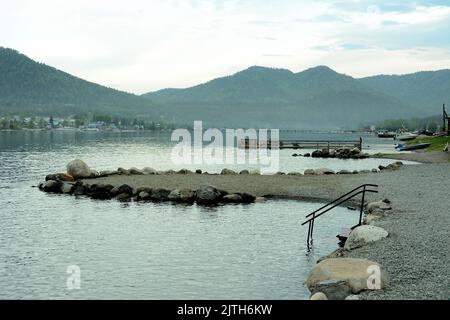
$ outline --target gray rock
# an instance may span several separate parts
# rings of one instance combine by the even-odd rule
[[[92,198],[95,199],[110,199],[115,195],[111,192],[114,188],[112,185],[108,184],[92,184],[94,185],[90,185],[87,189],[88,189],[86,193]],[[126,190],[122,189],[124,193],[125,191]],[[123,192],[119,192],[117,193],[121,193]]]
[[[232,194],[225,195],[223,198],[223,201],[227,203],[242,203],[243,201],[243,199],[241,195],[236,193]]]
[[[129,194],[125,193],[121,193],[119,194],[118,194],[116,198],[118,201],[125,202],[131,201],[131,196]]]
[[[134,167],[133,167],[128,170],[130,174],[135,175],[143,175],[144,173],[143,171],[138,169]]]
[[[144,167],[142,170],[142,172],[146,175],[154,175],[156,174],[156,170],[150,167]]]
[[[306,153],[302,156],[306,157],[310,157],[312,155],[310,153]]]
[[[151,199],[151,193],[149,193],[145,191],[142,191],[138,193],[137,198],[138,201],[146,201]]]
[[[177,202],[190,203],[194,202],[195,198],[195,192],[189,189],[183,188],[185,189],[177,189],[173,190],[169,193],[168,198],[169,200]]]
[[[224,168],[221,172],[222,175],[235,175],[238,174],[234,171],[230,169]]]
[[[335,174],[335,171],[332,170],[327,168],[319,168],[314,170],[316,175],[324,175]]]
[[[126,175],[130,175],[130,174],[129,170],[119,167],[117,170],[118,173],[121,174]]]
[[[371,172],[376,173],[378,172],[378,169],[374,168],[371,170]]]
[[[247,170],[243,170],[238,173],[241,175],[249,175],[249,171]]]
[[[326,295],[329,300],[344,300],[347,296],[351,295],[352,291],[346,281],[342,280],[337,280],[329,279],[331,280],[326,280],[316,283],[315,287],[312,293],[322,292]]]
[[[315,170],[313,169],[307,169],[304,171],[304,175],[315,175]]]
[[[163,188],[155,188],[157,189],[153,189],[151,193],[151,200],[156,201],[168,201],[169,199],[169,195],[171,191]]]
[[[61,192],[61,188],[63,184],[64,183],[58,180],[49,180],[47,181],[46,181],[42,184],[41,189],[46,192],[55,193],[59,193]]]
[[[344,246],[345,250],[351,250],[385,238],[388,236],[388,232],[382,228],[371,225],[361,225],[352,230]]]
[[[133,195],[133,191],[132,187],[128,186],[130,185],[124,184],[120,186],[119,186],[117,190],[117,194],[125,193],[131,196]],[[114,189],[113,187],[112,191]]]
[[[194,172],[197,174],[202,174],[202,170],[200,169],[198,169]]]
[[[202,186],[198,189],[196,191],[196,202],[199,204],[207,204],[205,205],[213,204],[217,204],[221,199],[223,195],[222,192],[215,187],[213,186],[208,185],[206,186]]]
[[[328,300],[327,296],[323,293],[322,292],[318,292],[311,295],[310,300]]]
[[[338,174],[351,174],[351,172],[347,170],[341,170],[336,173]]]
[[[67,174],[71,176],[75,179],[87,178],[91,176],[91,170],[86,163],[81,160],[77,159],[72,161],[67,164]]]
[[[289,172],[288,175],[300,176],[303,175],[299,172],[294,172],[296,171],[292,172]]]
[[[178,172],[178,174],[192,174],[193,172],[191,170],[185,169],[180,169]]]

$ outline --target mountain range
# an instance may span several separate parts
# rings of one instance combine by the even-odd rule
[[[0,113],[15,114],[30,112],[37,114],[68,114],[89,112],[158,119],[178,124],[191,124],[195,120],[203,120],[205,126],[222,127],[249,127],[314,128],[356,127],[362,124],[369,124],[389,118],[405,118],[420,117],[439,114],[443,103],[450,102],[450,70],[429,71],[403,75],[381,75],[357,79],[334,71],[326,66],[319,66],[295,73],[288,70],[254,66],[229,76],[218,78],[193,87],[182,89],[165,89],[140,96],[111,89],[75,77],[51,67],[34,61],[14,50],[0,48]]]

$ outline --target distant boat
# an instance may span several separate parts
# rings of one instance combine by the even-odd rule
[[[395,148],[399,150],[400,151],[411,151],[415,150],[424,149],[430,146],[432,144],[430,143],[420,143],[422,144],[406,145],[402,144],[398,144]]]
[[[381,138],[394,138],[396,134],[395,132],[384,130],[380,131],[378,131],[378,137]]]
[[[407,141],[415,139],[417,136],[418,138],[418,134],[416,134],[408,132],[403,132],[405,133],[402,133],[395,135],[395,139],[398,140],[403,141]]]

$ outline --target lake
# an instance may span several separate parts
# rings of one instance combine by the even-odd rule
[[[266,299],[308,299],[309,293],[303,284],[317,258],[329,253],[337,247],[336,235],[342,227],[348,227],[358,222],[358,214],[345,208],[338,208],[325,219],[315,224],[315,251],[306,255],[306,227],[300,225],[305,215],[322,205],[318,203],[278,200],[246,205],[229,205],[210,207],[144,203],[120,203],[116,201],[103,201],[44,193],[33,187],[44,178],[46,174],[65,170],[66,163],[76,158],[82,159],[97,170],[149,166],[158,170],[182,168],[195,169],[199,166],[175,166],[170,161],[170,152],[173,145],[167,133],[121,133],[45,132],[0,132],[0,214],[2,221],[0,236],[0,299]],[[292,157],[293,150],[281,150],[280,155],[280,171],[302,171],[309,168],[327,167],[335,170],[348,169],[370,169],[393,161],[384,159],[347,160]],[[366,146],[372,152],[391,150],[394,142],[371,137],[363,138]],[[81,269],[81,289],[67,290],[67,268],[74,265]],[[199,167],[210,172],[219,172],[224,166],[213,165]],[[236,169],[252,169],[246,165],[226,166]],[[355,139],[353,135],[339,139]],[[320,138],[328,139],[325,133]]]

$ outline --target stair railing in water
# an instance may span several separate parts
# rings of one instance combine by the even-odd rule
[[[315,219],[324,214],[332,209],[357,196],[362,193],[360,208],[359,223],[351,228],[352,230],[356,227],[361,225],[364,207],[365,193],[367,192],[378,193],[378,191],[370,188],[378,188],[378,185],[372,184],[365,184],[357,187],[347,193],[323,206],[309,214],[304,217],[308,219],[300,225],[308,224],[307,248],[309,252],[313,244],[313,235],[314,225]]]

